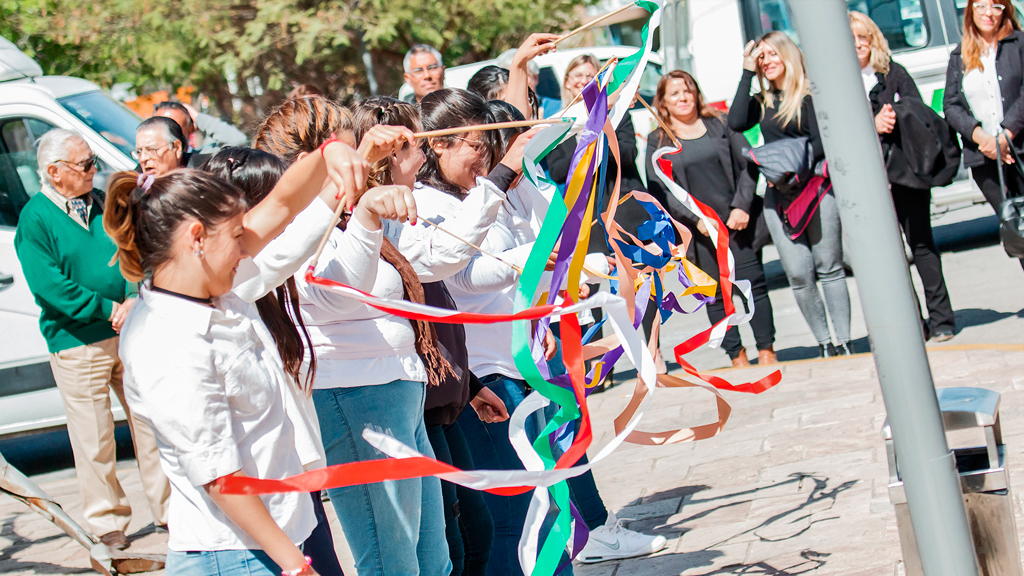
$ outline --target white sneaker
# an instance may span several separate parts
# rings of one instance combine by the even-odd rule
[[[667,540],[663,535],[651,536],[627,529],[622,525],[622,521],[616,518],[614,514],[609,513],[607,524],[590,532],[588,542],[576,559],[582,563],[593,563],[649,555],[664,549],[667,545]]]

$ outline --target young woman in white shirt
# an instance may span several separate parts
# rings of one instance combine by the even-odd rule
[[[264,201],[247,211],[241,192],[218,178],[193,170],[178,170],[156,178],[129,173],[117,173],[111,180],[104,217],[105,228],[117,246],[121,273],[134,281],[144,281],[141,297],[124,324],[120,353],[125,365],[125,392],[130,407],[155,431],[163,467],[172,487],[166,572],[173,576],[216,574],[244,569],[263,576],[315,574],[298,546],[309,536],[315,524],[309,495],[298,493],[263,496],[222,494],[216,480],[229,476],[282,478],[301,473],[304,456],[295,447],[310,444],[309,431],[292,423],[298,410],[272,337],[254,308],[231,292],[239,263],[250,254],[258,254],[331,180],[341,192],[341,201],[352,205],[364,187],[368,164],[353,149],[334,141],[288,170]],[[370,226],[381,222],[377,213],[400,205],[399,218],[416,214],[404,188],[392,187],[363,197],[354,212]]]
[[[381,455],[360,436],[367,426],[384,431],[425,454],[433,455],[425,430],[423,416],[425,384],[451,369],[440,356],[429,324],[404,320],[358,303],[307,283],[303,274],[295,276],[300,295],[300,314],[309,331],[317,361],[313,395],[329,465],[377,459]],[[361,575],[396,574],[447,575],[451,569],[438,479],[432,477],[328,490]],[[365,290],[379,297],[417,300],[417,282],[441,280],[462,269],[477,249],[425,225],[405,225],[392,221],[378,234],[374,258],[368,259]],[[301,113],[301,103],[273,112],[257,131],[256,146],[284,157],[300,158],[327,136],[316,114]],[[482,239],[506,196],[502,190],[482,177],[469,192],[465,204],[444,223],[445,228],[474,243]],[[408,143],[393,152],[392,175],[394,182],[410,181],[423,159],[409,129],[379,126],[363,137],[363,144],[399,134]],[[335,280],[341,265],[352,260],[353,254],[339,244],[342,235],[351,233],[354,223],[349,220],[347,232],[334,230],[313,275]],[[521,166],[521,146],[505,160],[511,166]],[[419,204],[420,188],[413,192]]]
[[[946,75],[943,109],[947,122],[960,134],[963,142],[963,165],[971,169],[972,176],[987,200],[998,214],[1006,194],[1013,196],[1024,194],[1024,184],[1015,167],[1007,166],[1014,161],[1006,145],[1004,131],[1009,135],[1018,151],[1024,146],[1024,36],[1016,19],[1014,5],[1010,0],[974,0],[968,2],[964,14],[962,42],[951,53]],[[1005,194],[1000,184],[997,155],[1002,155],[1004,167]]]

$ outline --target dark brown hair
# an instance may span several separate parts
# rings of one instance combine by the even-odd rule
[[[695,79],[690,73],[680,70],[673,70],[664,75],[659,81],[656,90],[654,106],[665,126],[671,126],[671,118],[664,104],[668,84],[673,80],[682,80],[686,88],[694,97],[696,109],[700,118],[721,118],[721,112],[705,103],[704,96]],[[659,133],[659,146],[663,145],[668,136],[662,129]]]
[[[421,129],[418,109],[411,104],[393,98],[380,96],[364,100],[354,107],[352,124],[356,142],[361,142],[366,133],[375,125],[403,126],[415,132]],[[368,181],[368,187],[394,184],[391,157],[387,156],[371,166],[371,172]],[[410,144],[404,143],[403,150]]]
[[[420,104],[423,129],[427,131],[488,123],[488,110],[485,101],[479,96],[466,90],[451,88],[444,88],[423,96]],[[450,194],[460,199],[464,199],[466,192],[446,178],[441,170],[438,157],[427,140],[440,141],[447,147],[454,145],[458,139],[450,136],[425,139],[423,146],[426,159],[418,174],[417,179],[427,185]],[[491,156],[487,162],[488,171],[496,161],[492,150]]]
[[[285,283],[256,301],[255,305],[263,321],[271,332],[286,372],[304,393],[309,395],[316,368],[316,358],[311,339],[300,314],[298,293],[294,277],[289,277]],[[241,189],[249,206],[254,206],[264,199],[272,190],[287,168],[283,160],[267,152],[243,147],[228,147],[222,149],[202,166],[202,170],[219,177]],[[309,350],[309,366],[305,380],[300,379],[305,350]]]
[[[139,173],[127,171],[115,173],[109,181],[103,216],[104,229],[117,246],[116,258],[123,276],[129,281],[138,282],[150,277],[156,269],[171,260],[175,233],[181,224],[190,219],[198,220],[208,230],[247,210],[241,191],[231,184],[204,172],[190,169],[179,169],[155,178],[147,191],[138,186]]]
[[[961,48],[964,71],[966,73],[974,69],[982,69],[981,57],[982,47],[982,39],[981,34],[974,22],[974,2],[969,0],[964,13],[963,34]],[[1004,7],[1002,14],[1002,22],[996,33],[997,42],[1010,34],[1015,30],[1021,29],[1015,17],[1015,9],[1011,0],[993,0],[993,5],[999,4]]]
[[[342,137],[345,132],[351,132],[352,126],[351,115],[348,110],[335,102],[321,96],[308,96],[286,101],[273,110],[257,128],[253,146],[257,149],[269,152],[281,158],[289,165],[294,164],[301,152],[311,153],[333,136]]]

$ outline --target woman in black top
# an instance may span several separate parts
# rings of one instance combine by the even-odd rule
[[[689,73],[677,70],[664,75],[657,86],[655,105],[665,126],[669,127],[681,144],[681,150],[662,157],[672,162],[672,179],[696,199],[712,208],[729,229],[730,247],[733,253],[737,280],[750,280],[754,304],[754,313],[751,324],[755,337],[760,365],[777,362],[773,347],[775,332],[772,309],[759,250],[754,248],[755,227],[762,209],[761,199],[754,194],[755,182],[740,151],[748,145],[743,136],[731,130],[715,110],[706,105],[697,83]],[[658,177],[653,162],[654,151],[672,143],[670,137],[659,127],[649,135],[646,160],[649,190],[676,219],[685,224],[693,234],[693,258],[698,267],[715,279],[719,279],[719,267],[715,248],[703,223],[671,194]],[[726,333],[723,346],[735,366],[750,366],[737,326],[731,326]],[[708,316],[713,325],[726,317],[720,284],[714,302],[707,305]]]
[[[792,238],[783,225],[780,200],[774,188],[769,186],[765,196],[765,220],[800,309],[819,344],[819,355],[849,354],[851,312],[842,254],[841,230],[836,201],[831,191],[825,194],[805,230],[796,238]],[[775,31],[746,46],[744,58],[744,70],[728,118],[730,129],[745,131],[759,125],[765,144],[788,138],[805,137],[809,139],[816,162],[825,157],[820,138],[801,52],[784,33]],[[756,72],[761,91],[751,96],[751,82]],[[833,345],[828,323],[830,316],[838,343],[838,349]],[[824,303],[815,282],[820,280],[824,294]],[[826,317],[825,303],[829,309]]]
[[[880,29],[868,16],[858,12],[851,12],[849,17],[865,87],[875,115],[875,126],[880,138],[887,169],[896,215],[914,255],[914,263],[921,277],[930,321],[924,325],[926,334],[938,342],[952,339],[955,328],[954,314],[944,280],[939,254],[933,238],[930,216],[931,202],[931,188],[908,170],[904,154],[903,146],[894,106],[900,101],[914,100],[923,103],[918,88],[904,67],[892,60],[888,44]]]
[[[1013,3],[1008,0],[982,0],[967,4],[964,18],[962,42],[951,53],[946,75],[943,109],[947,121],[961,136],[963,144],[963,165],[971,169],[972,177],[998,215],[1005,195],[999,181],[997,154],[1002,153],[1004,163],[1012,163],[1013,159],[1004,141],[996,142],[996,135],[1005,129],[1019,151],[1024,145],[1024,37],[1015,18]],[[1024,184],[1015,167],[1004,166],[1004,179],[1007,191],[1012,196],[1024,195]]]

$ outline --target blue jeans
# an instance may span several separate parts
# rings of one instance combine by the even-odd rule
[[[222,551],[206,551],[190,552],[168,551],[165,566],[165,575],[170,576],[279,576],[282,570],[261,550],[226,550]]]
[[[351,550],[359,576],[447,576],[452,568],[446,539],[440,482],[435,476],[354,486],[327,490]],[[347,388],[315,389],[313,393],[328,465],[380,459],[385,456],[362,439],[363,428],[369,427],[387,433],[431,458],[434,454],[427,437],[423,417],[425,383],[397,380],[387,384]]]

